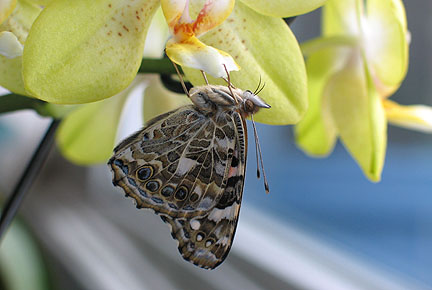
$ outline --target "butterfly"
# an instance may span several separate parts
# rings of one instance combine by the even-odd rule
[[[184,259],[204,269],[214,269],[224,261],[231,247],[236,229],[243,192],[247,152],[247,135],[246,118],[256,113],[262,108],[271,108],[256,93],[235,88],[228,79],[228,86],[208,85],[194,87],[187,91],[182,80],[183,87],[193,104],[184,106],[154,118],[141,130],[122,141],[114,150],[114,154],[108,163],[113,173],[113,184],[122,188],[126,194],[135,200],[137,208],[150,208],[166,223],[170,225],[172,237],[178,241],[178,249]],[[254,124],[255,141],[257,141],[256,129]],[[265,187],[268,192],[268,186],[265,178]]]

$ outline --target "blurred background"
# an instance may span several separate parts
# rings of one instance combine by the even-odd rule
[[[340,143],[331,156],[324,159],[310,159],[295,147],[291,127],[258,125],[266,171],[270,182],[271,193],[266,195],[261,180],[256,179],[254,153],[251,147],[241,214],[234,245],[226,261],[214,271],[203,270],[183,261],[166,225],[153,213],[135,209],[131,200],[124,198],[122,191],[112,186],[108,166],[79,167],[63,159],[54,148],[0,247],[0,289],[11,290],[44,289],[114,290],[127,289],[432,289],[432,136],[390,126],[386,161],[381,183],[375,184],[368,181]],[[406,80],[393,98],[401,104],[432,104],[432,25],[432,1],[405,1],[411,38],[410,65]],[[50,122],[29,111],[0,115],[0,202],[10,194]],[[318,36],[320,12],[315,12],[297,18],[291,26],[300,42]],[[137,129],[142,125],[131,122],[130,126]]]

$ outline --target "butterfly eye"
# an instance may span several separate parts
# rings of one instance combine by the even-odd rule
[[[176,191],[178,192],[176,192],[174,197],[178,200],[182,201],[182,200],[186,199],[188,192],[188,191],[187,187],[183,186],[182,186]]]
[[[254,113],[255,108],[255,104],[250,99],[246,99],[246,101],[244,103],[244,108],[247,113]]]
[[[166,197],[167,197],[171,196],[174,191],[174,188],[171,186],[166,186],[162,189],[161,194]]]
[[[153,167],[149,166],[150,165],[146,165],[142,167],[137,171],[137,178],[143,181],[144,181],[150,178],[153,174]]]
[[[146,183],[146,187],[149,191],[154,192],[158,190],[160,186],[158,181],[152,180]]]

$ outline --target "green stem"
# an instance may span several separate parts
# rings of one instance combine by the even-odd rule
[[[157,59],[143,58],[141,65],[139,69],[139,73],[148,73],[167,74],[176,74],[176,72],[172,63],[168,58]]]
[[[47,131],[33,155],[14,190],[7,200],[0,216],[0,242],[9,226],[17,213],[20,206],[22,204],[23,200],[37,176],[47,158],[53,143],[54,143],[55,133],[61,121],[53,119]]]
[[[10,94],[0,96],[0,114],[3,113],[11,112],[19,110],[28,109],[33,109],[37,111],[44,105],[46,104],[46,102],[33,98],[28,97],[21,95],[12,93]]]

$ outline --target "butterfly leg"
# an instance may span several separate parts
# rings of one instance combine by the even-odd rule
[[[179,77],[181,84],[186,95],[190,98],[190,95],[188,90],[187,89],[182,76],[179,70],[177,65],[172,61],[170,62],[172,62],[175,69]]]
[[[201,72],[205,81],[208,86],[209,84],[209,83],[206,75],[204,71],[202,69]]]
[[[238,103],[238,101],[234,94],[233,95],[232,88],[233,86],[230,80],[230,76],[225,64],[223,64],[225,70],[227,74],[227,79],[223,78],[227,83],[228,85],[228,89],[229,87],[230,92],[236,103],[237,105]]]

